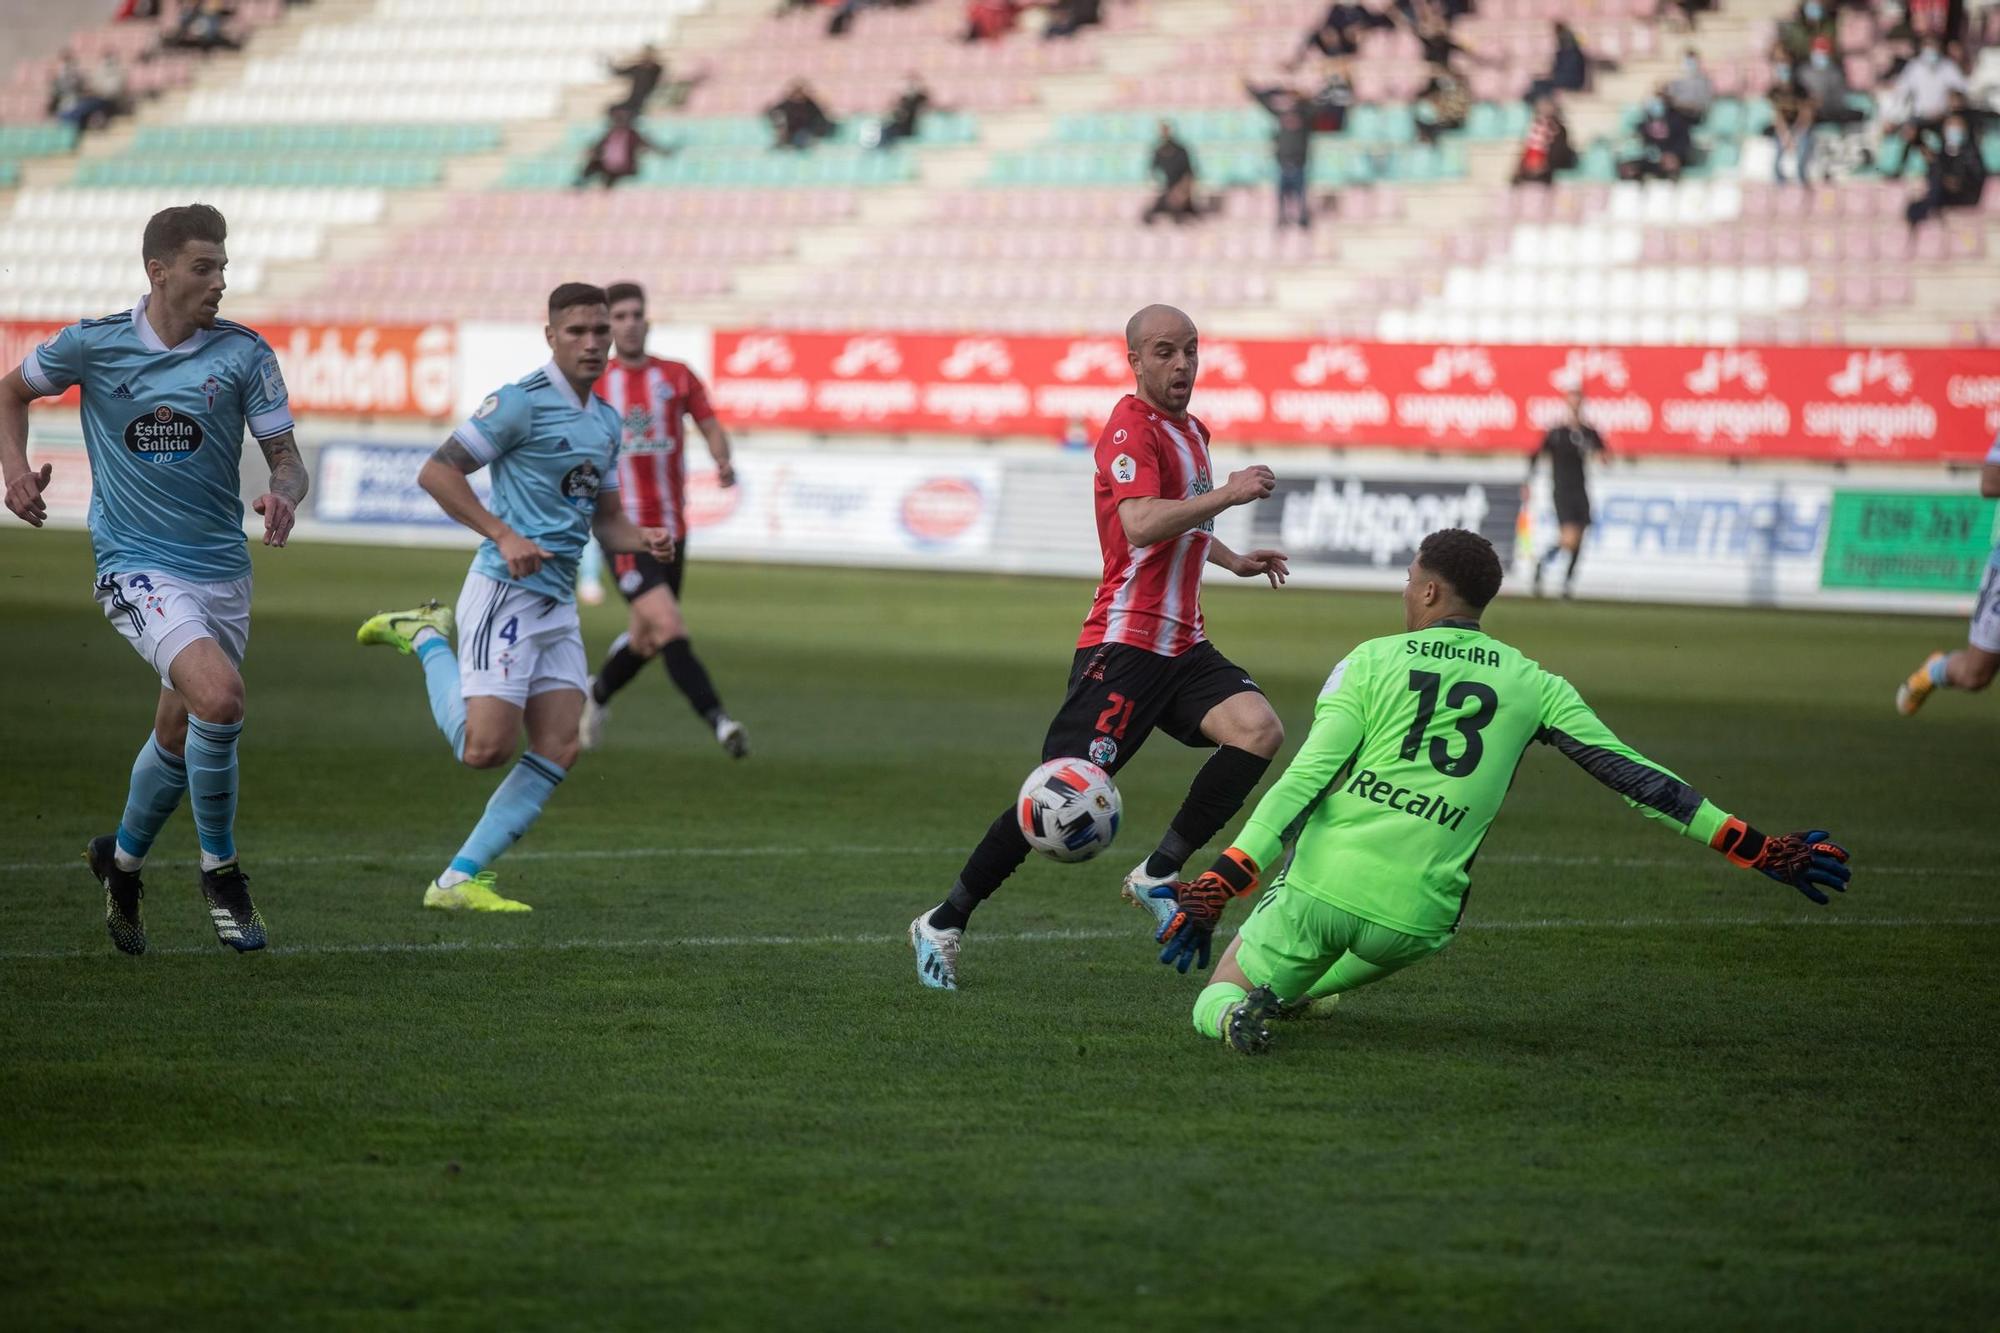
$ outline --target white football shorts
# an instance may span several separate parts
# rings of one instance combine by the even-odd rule
[[[1988,563],[1978,594],[1970,624],[1969,642],[1974,647],[1990,653],[2000,654],[2000,548],[1996,548]]]
[[[473,571],[468,573],[456,605],[457,647],[463,696],[494,696],[522,706],[532,696],[564,689],[586,690],[590,673],[575,602],[554,599]]]
[[[247,647],[252,589],[251,577],[219,582],[200,582],[161,572],[143,570],[100,575],[96,581],[95,597],[110,622],[158,674],[164,688],[174,689],[169,672],[175,656],[202,637],[215,640],[232,663],[240,667]]]

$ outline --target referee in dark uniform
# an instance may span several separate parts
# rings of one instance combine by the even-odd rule
[[[1585,455],[1593,451],[1602,456],[1607,450],[1601,435],[1583,421],[1583,395],[1580,387],[1567,392],[1568,418],[1547,432],[1530,460],[1529,479],[1531,483],[1536,466],[1545,455],[1550,462],[1554,506],[1559,526],[1559,540],[1537,559],[1533,583],[1535,596],[1543,596],[1543,579],[1548,566],[1558,554],[1568,552],[1562,594],[1566,600],[1571,594],[1585,531],[1592,521],[1590,503],[1586,485]]]

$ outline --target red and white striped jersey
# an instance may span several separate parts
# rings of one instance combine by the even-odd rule
[[[625,514],[640,526],[666,526],[677,541],[685,536],[685,418],[701,423],[715,416],[703,384],[683,362],[649,356],[640,368],[628,368],[614,357],[594,389],[618,414],[623,426],[619,468]]]
[[[1097,527],[1103,559],[1103,577],[1077,645],[1081,648],[1107,643],[1125,644],[1168,656],[1180,655],[1205,640],[1199,601],[1201,580],[1213,537],[1213,520],[1177,537],[1141,549],[1128,542],[1117,508],[1123,500],[1142,496],[1182,501],[1212,490],[1208,429],[1193,416],[1176,421],[1128,394],[1114,409],[1096,446],[1094,488]]]

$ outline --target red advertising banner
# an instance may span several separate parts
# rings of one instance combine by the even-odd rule
[[[266,324],[257,327],[276,352],[295,414],[449,417],[455,405],[457,340],[454,323],[422,325]],[[30,350],[65,327],[61,323],[41,321],[0,321],[0,365],[11,371]],[[37,401],[75,406],[78,395],[74,389],[58,398]]]
[[[1295,340],[1204,340],[1193,410],[1225,442],[1517,452],[1532,448],[1564,412],[1564,391],[1580,385],[1589,399],[1588,416],[1615,451],[1632,454],[1836,461],[1978,461],[2000,427],[2000,350],[1947,348],[1450,346]],[[1060,436],[1076,417],[1093,433],[1132,381],[1121,339],[915,334],[717,331],[713,393],[720,415],[734,424],[845,432]]]

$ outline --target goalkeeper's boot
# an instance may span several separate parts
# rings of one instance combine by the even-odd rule
[[[961,928],[941,929],[929,925],[929,910],[912,920],[909,930],[909,938],[915,955],[916,969],[920,982],[926,987],[945,990],[956,990],[956,964],[963,933]]]
[[[1152,876],[1147,873],[1146,861],[1142,860],[1124,879],[1120,894],[1128,903],[1145,911],[1154,919],[1150,932],[1156,937],[1173,919],[1178,909],[1177,899],[1171,891],[1178,879],[1178,875]],[[1167,894],[1155,896],[1156,891],[1164,887],[1170,890]]]
[[[212,870],[203,870],[200,875],[201,890],[219,941],[241,952],[260,950],[267,944],[265,924],[248,891],[248,877],[237,862],[230,861]]]
[[[435,630],[448,642],[452,640],[455,630],[454,611],[432,599],[412,609],[379,613],[363,623],[356,634],[357,643],[365,646],[378,644],[395,647],[400,653],[407,655],[414,651],[414,637],[421,630],[427,628]]]
[[[147,944],[141,909],[143,887],[139,873],[122,871],[116,864],[116,834],[106,834],[91,840],[86,849],[85,858],[93,875],[104,888],[106,896],[106,927],[112,941],[118,949],[132,955],[144,954]]]
[[[600,704],[596,698],[597,679],[594,675],[587,683],[584,708],[579,724],[579,746],[585,751],[597,749],[602,740],[604,728],[609,716],[609,703]]]
[[[1316,997],[1305,996],[1279,1003],[1273,1017],[1279,1021],[1324,1020],[1332,1018],[1340,999],[1339,993]]]
[[[746,730],[742,724],[725,713],[718,713],[714,720],[714,733],[718,744],[733,758],[742,759],[749,755],[749,744]]]
[[[1248,1055],[1263,1054],[1271,1043],[1271,1034],[1268,1022],[1278,1008],[1279,1002],[1269,987],[1259,987],[1249,992],[1244,999],[1227,1011],[1223,1018],[1223,1036],[1230,1046],[1239,1052]]]
[[[486,870],[449,888],[440,887],[434,879],[424,894],[423,907],[430,909],[509,913],[525,913],[533,910],[529,904],[500,896],[496,891],[497,875],[495,871]]]
[[[1919,710],[1928,697],[1937,687],[1933,682],[1931,675],[1933,665],[1948,655],[1941,652],[1934,652],[1898,686],[1895,697],[1895,703],[1898,713],[1904,716],[1912,716]]]

